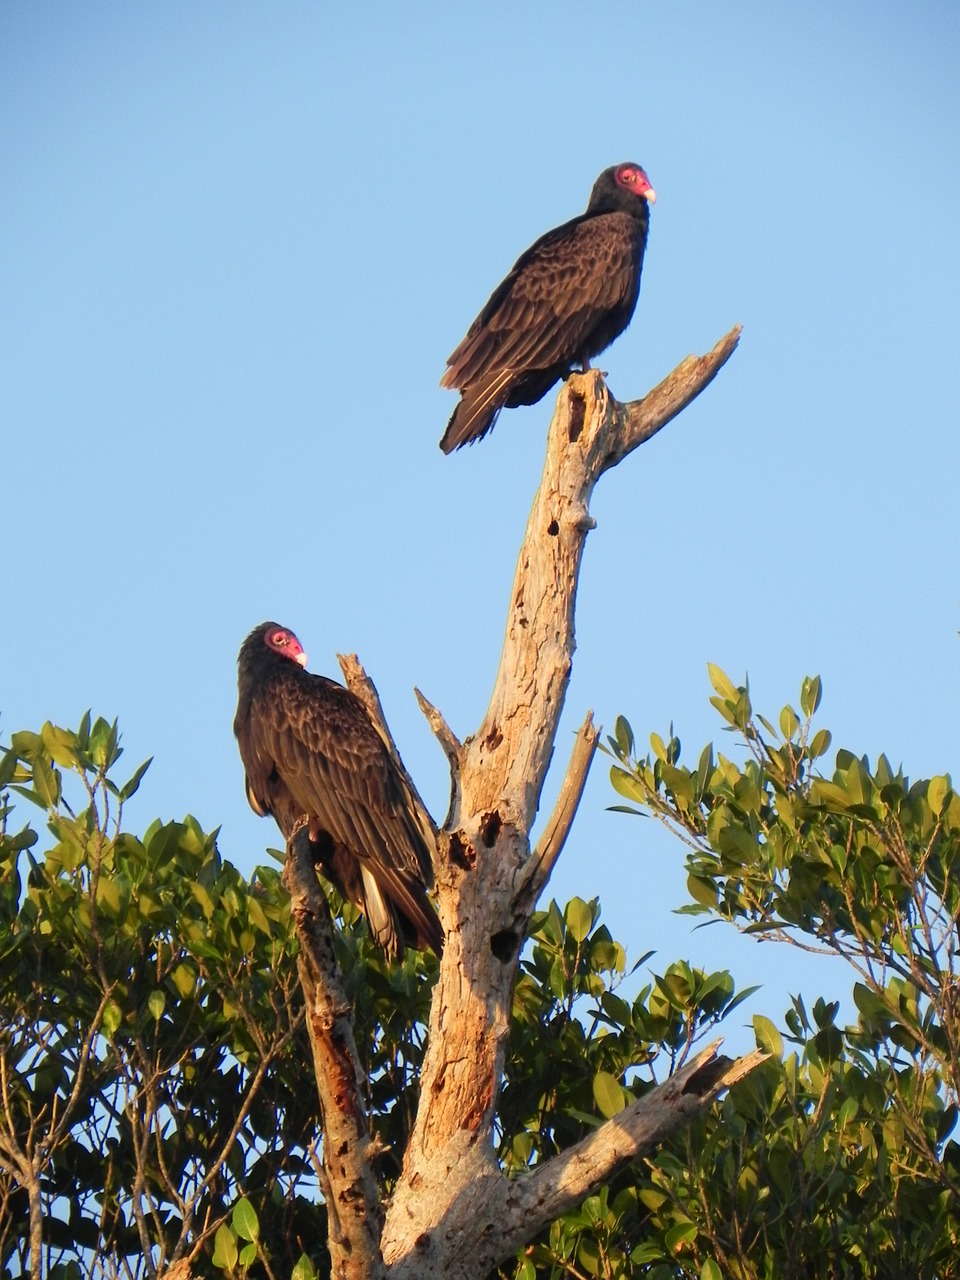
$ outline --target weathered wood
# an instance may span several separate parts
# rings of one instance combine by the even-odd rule
[[[508,1033],[517,960],[537,898],[566,834],[562,820],[550,825],[531,859],[529,840],[568,687],[575,645],[574,612],[580,564],[587,534],[594,525],[588,507],[593,488],[604,471],[659,429],[710,382],[736,345],[738,330],[732,330],[706,357],[690,357],[642,401],[622,407],[611,397],[599,371],[570,377],[561,392],[548,434],[546,459],[516,568],[502,656],[490,704],[480,730],[449,755],[453,777],[451,812],[440,835],[437,880],[439,908],[448,938],[433,999],[418,1113],[385,1226],[381,1247],[392,1273],[426,1272],[428,1246],[435,1250],[436,1274],[482,1275],[482,1266],[470,1271],[470,1259],[481,1254],[482,1232],[494,1230],[506,1183],[492,1159],[492,1130]],[[580,794],[592,751],[590,722],[573,769],[573,794]],[[458,1272],[454,1253],[467,1270]]]
[[[323,1134],[322,1165],[325,1177],[331,1274],[339,1280],[378,1280],[385,1275],[380,1248],[382,1210],[371,1158],[373,1152],[365,1095],[366,1082],[354,1041],[351,1008],[342,987],[334,953],[332,924],[326,899],[320,887],[305,827],[288,841],[283,877],[291,896],[291,909],[301,948],[298,967],[306,1005],[306,1020],[319,1096]]]
[[[387,1275],[393,1280],[471,1280],[484,1276],[623,1165],[685,1123],[760,1059],[754,1054],[738,1063],[717,1065],[715,1045],[584,1141],[522,1178],[508,1179],[495,1162],[492,1139],[519,956],[533,909],[567,838],[599,735],[589,715],[578,735],[565,782],[538,846],[531,855],[529,833],[535,819],[567,691],[575,646],[574,615],[578,578],[587,533],[594,525],[588,506],[598,477],[664,426],[710,382],[736,346],[740,329],[734,329],[704,357],[689,357],[641,401],[619,405],[596,370],[570,377],[561,392],[548,435],[546,463],[517,564],[501,661],[489,707],[478,732],[461,744],[424,696],[417,696],[448,758],[452,780],[450,812],[437,837],[434,863],[438,909],[447,936],[432,1004],[417,1116],[381,1231],[360,1070],[346,1015],[334,985],[309,881],[317,882],[302,850],[287,865],[298,929],[307,957],[301,962],[324,1117],[324,1167],[331,1212],[334,1274],[352,1280]],[[353,658],[341,660],[348,683],[365,701],[396,757],[374,688]]]
[[[471,1180],[463,1184],[448,1176],[424,1181],[419,1192],[429,1206],[435,1226],[419,1234],[413,1248],[389,1267],[390,1280],[469,1280],[486,1275],[513,1255],[557,1217],[571,1209],[625,1165],[657,1146],[768,1057],[758,1050],[734,1062],[718,1057],[720,1040],[707,1047],[666,1081],[582,1140],[530,1173],[509,1179],[465,1150],[461,1157],[471,1172]]]
[[[581,799],[599,739],[599,730],[594,726],[591,711],[578,733],[565,778],[551,816],[528,862],[520,874],[516,904],[532,911],[548,881],[553,868],[563,849]]]

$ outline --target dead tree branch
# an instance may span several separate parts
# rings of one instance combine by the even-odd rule
[[[689,357],[643,400],[621,405],[611,397],[598,371],[570,377],[561,392],[549,431],[543,477],[530,515],[515,574],[500,665],[488,710],[477,733],[461,744],[434,706],[417,697],[449,761],[452,779],[450,812],[441,831],[435,828],[406,772],[402,771],[436,841],[435,883],[446,940],[433,999],[416,1119],[382,1225],[363,1074],[355,1047],[350,1012],[336,973],[329,917],[304,832],[290,841],[285,872],[302,951],[299,963],[323,1117],[323,1179],[329,1214],[333,1274],[343,1280],[474,1280],[485,1275],[628,1162],[684,1124],[763,1058],[758,1053],[731,1064],[712,1046],[659,1087],[569,1149],[522,1178],[507,1178],[496,1161],[492,1137],[509,1030],[518,959],[534,908],[567,839],[595,752],[598,731],[589,715],[579,731],[560,796],[534,852],[529,841],[566,696],[575,646],[574,615],[580,566],[587,533],[594,525],[588,506],[598,477],[663,427],[711,381],[736,346],[740,329],[734,329],[705,357]],[[348,685],[364,702],[402,770],[376,691],[354,657],[340,659]]]
[[[518,892],[517,905],[532,912],[563,849],[584,790],[599,738],[599,729],[594,726],[591,711],[578,733],[566,775],[551,817],[532,855],[518,878]]]
[[[435,1230],[421,1235],[414,1250],[390,1267],[391,1280],[426,1280],[487,1275],[517,1252],[557,1217],[568,1211],[629,1162],[650,1151],[708,1107],[719,1096],[768,1057],[760,1050],[735,1061],[718,1056],[719,1039],[659,1086],[581,1141],[529,1174],[512,1179],[489,1172],[461,1196],[430,1185],[422,1193],[434,1197]]]
[[[641,1098],[591,1134],[526,1177],[511,1183],[501,1220],[505,1234],[513,1234],[512,1246],[501,1255],[506,1259],[530,1238],[530,1222],[538,1221],[538,1230],[582,1201],[598,1184],[612,1177],[622,1166],[660,1144],[672,1132],[688,1123],[720,1095],[766,1059],[768,1055],[757,1050],[736,1061],[717,1056],[722,1040],[708,1046],[655,1090]]]
[[[323,1133],[322,1163],[329,1191],[327,1210],[332,1274],[340,1280],[378,1280],[385,1274],[380,1249],[381,1213],[379,1191],[372,1164],[373,1153],[365,1095],[365,1078],[355,1045],[350,1005],[344,993],[334,954],[332,924],[326,899],[319,884],[305,827],[289,840],[283,877],[291,896],[291,909],[301,947],[298,968],[305,999],[307,1024],[319,1094]]]
[[[598,477],[664,426],[710,382],[736,347],[740,329],[733,329],[706,357],[689,357],[643,400],[622,406],[611,397],[599,372],[569,377],[549,428],[545,467],[518,559],[499,671],[487,712],[479,731],[460,746],[433,707],[428,710],[450,762],[453,784],[450,814],[439,836],[437,891],[447,938],[432,1006],[418,1112],[380,1242],[391,1277],[482,1277],[558,1214],[597,1187],[621,1164],[681,1125],[754,1064],[754,1057],[719,1071],[710,1065],[715,1047],[574,1149],[550,1161],[527,1180],[507,1180],[494,1158],[492,1133],[509,1027],[516,966],[533,908],[566,839],[595,749],[597,733],[589,717],[582,727],[558,804],[533,855],[529,840],[568,687],[575,645],[574,614],[580,564],[587,533],[594,525],[588,506]]]
[[[663,428],[706,388],[734,352],[739,342],[742,326],[736,325],[718,341],[710,352],[702,356],[688,356],[659,384],[640,400],[621,404],[615,401],[617,421],[613,450],[607,458],[604,469],[609,469]]]

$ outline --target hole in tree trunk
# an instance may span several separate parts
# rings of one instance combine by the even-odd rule
[[[449,855],[452,862],[466,870],[472,870],[476,863],[476,852],[470,844],[462,839],[459,833],[452,833],[449,842]]]
[[[518,934],[511,930],[502,930],[491,936],[490,945],[492,954],[503,964],[510,964],[514,962],[518,953],[520,940]]]
[[[568,433],[568,437],[571,443],[577,441],[583,429],[585,418],[586,403],[585,398],[581,395],[571,392],[570,399],[570,411]]]
[[[491,848],[495,844],[500,832],[502,828],[502,820],[498,811],[495,810],[485,816],[481,825],[481,836],[487,848]]]

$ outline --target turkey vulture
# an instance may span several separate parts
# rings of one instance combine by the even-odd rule
[[[606,169],[595,182],[586,212],[543,235],[521,256],[489,300],[448,362],[441,386],[461,390],[461,397],[439,446],[446,453],[481,438],[492,427],[501,408],[537,403],[577,362],[586,370],[590,359],[605,349],[628,326],[637,302],[648,227],[649,206],[657,198],[642,167],[632,162]]]
[[[294,632],[270,621],[255,628],[242,644],[238,661],[239,702],[234,727],[245,771],[247,798],[258,815],[272,814],[287,840],[305,823],[320,870],[345,898],[362,910],[375,941],[388,956],[396,957],[406,942],[441,953],[443,934],[424,887],[432,881],[428,845],[405,783],[360,699],[337,682],[304,670],[307,658]]]

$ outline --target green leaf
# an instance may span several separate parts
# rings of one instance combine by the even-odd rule
[[[24,730],[13,733],[11,737],[11,748],[20,759],[29,759],[36,751],[41,742],[40,735]]]
[[[108,1040],[112,1039],[123,1020],[122,1010],[115,1000],[110,999],[105,1006],[101,1023],[101,1029]]]
[[[627,799],[635,801],[642,804],[646,802],[648,793],[642,782],[634,775],[625,771],[617,766],[612,766],[610,772],[610,780],[615,790]]]
[[[603,1116],[608,1120],[623,1110],[625,1103],[623,1090],[615,1076],[605,1071],[599,1071],[593,1079],[593,1095],[598,1108]]]
[[[248,1269],[252,1263],[256,1260],[258,1252],[257,1243],[251,1242],[242,1249],[239,1254],[239,1264],[244,1271]]]
[[[885,1007],[881,998],[872,988],[858,982],[854,984],[853,993],[854,1002],[859,1010],[866,1015],[871,1017],[884,1011]]]
[[[259,1224],[256,1212],[248,1199],[243,1198],[236,1205],[233,1211],[232,1218],[233,1229],[241,1239],[251,1241],[257,1241],[259,1234]]]
[[[857,1116],[859,1108],[857,1099],[853,1097],[847,1097],[841,1106],[835,1124],[838,1129],[843,1129]]]
[[[96,766],[107,770],[122,753],[118,746],[119,736],[117,722],[110,724],[99,716],[90,732],[89,741],[89,750],[90,756]]]
[[[189,886],[189,890],[196,899],[200,906],[207,921],[212,918],[214,911],[214,904],[213,900],[205,887],[198,882],[192,882]]]
[[[0,759],[0,790],[5,789],[9,782],[11,782],[15,776],[17,770],[18,758],[16,752],[11,749],[4,752]]]
[[[612,1023],[620,1027],[626,1026],[629,1022],[631,1017],[631,1009],[627,1001],[610,991],[605,991],[599,1001],[603,1012],[609,1018]]]
[[[59,772],[52,768],[44,758],[38,755],[32,760],[32,777],[33,789],[42,805],[48,808],[55,808],[59,802],[61,792]]]
[[[929,781],[927,792],[927,800],[933,814],[938,818],[942,811],[945,799],[950,789],[949,779],[944,776],[935,776]]]
[[[747,865],[756,861],[759,851],[759,846],[749,831],[741,827],[731,825],[723,828],[720,832],[718,843],[721,854],[730,861],[738,865]]]
[[[787,705],[782,710],[780,716],[780,728],[784,739],[788,741],[792,739],[798,731],[800,726],[799,719],[791,706]]]
[[[121,803],[125,802],[133,796],[138,789],[143,777],[150,766],[153,758],[150,757],[140,765],[133,775],[120,789],[119,796]]]
[[[755,1014],[753,1018],[753,1026],[759,1047],[777,1058],[781,1058],[783,1053],[783,1044],[781,1035],[775,1024],[761,1014]]]
[[[182,961],[173,971],[170,976],[179,996],[184,1000],[193,995],[197,981],[197,974],[193,967]]]
[[[706,1258],[701,1268],[699,1280],[723,1280],[721,1268],[713,1258]]]
[[[732,702],[736,702],[738,698],[738,691],[724,671],[713,663],[707,662],[708,677],[715,691],[723,698]]]
[[[271,933],[270,924],[260,904],[255,897],[249,896],[246,903],[248,915],[251,924],[263,933],[269,936]]]
[[[291,1280],[316,1280],[316,1272],[310,1259],[304,1252],[298,1260],[291,1273]]]
[[[48,720],[41,729],[41,738],[46,751],[54,762],[66,768],[72,768],[77,764],[76,739],[73,733],[53,725]]]
[[[677,1254],[683,1251],[685,1246],[692,1242],[696,1237],[698,1233],[697,1225],[692,1222],[681,1222],[669,1229],[664,1236],[664,1242],[667,1249],[671,1254]]]
[[[581,943],[588,937],[593,924],[594,914],[591,906],[578,897],[574,897],[567,903],[564,913],[564,917],[568,930],[576,942]]]
[[[581,1272],[598,1277],[601,1273],[601,1265],[598,1241],[584,1234],[579,1241],[577,1251],[577,1259]]]
[[[819,707],[822,693],[822,684],[819,676],[805,677],[802,683],[800,696],[801,710],[806,717],[811,718]]]
[[[646,1242],[637,1246],[630,1254],[631,1261],[637,1264],[657,1263],[663,1261],[663,1250],[656,1242]],[[672,1269],[668,1274],[673,1275]]]
[[[692,898],[698,903],[709,908],[715,908],[717,904],[717,887],[711,880],[690,874],[687,879],[687,888]]]
[[[634,743],[634,737],[632,729],[628,721],[622,716],[618,716],[615,725],[615,738],[619,749],[623,756],[627,757],[632,754]]]
[[[697,769],[697,796],[702,797],[707,788],[714,767],[713,750],[712,744],[707,744],[701,753]]]
[[[942,1143],[950,1134],[955,1126],[958,1113],[958,1107],[954,1104],[949,1104],[944,1111],[938,1120],[936,1134],[938,1143]]]
[[[155,989],[148,998],[147,1006],[155,1021],[159,1021],[163,1014],[166,1003],[166,995],[161,989]]]
[[[725,1018],[731,1013],[740,1005],[761,989],[761,984],[757,984],[746,988],[737,993],[724,1008],[723,1017]]]
[[[215,1237],[215,1245],[212,1260],[214,1265],[225,1271],[231,1271],[236,1267],[238,1259],[238,1250],[235,1236],[228,1225],[224,1222],[218,1230]]]

